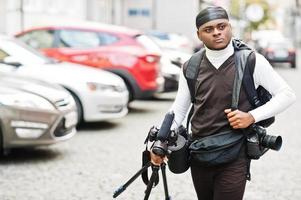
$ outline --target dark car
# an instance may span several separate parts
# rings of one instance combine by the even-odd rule
[[[290,39],[281,39],[279,40],[268,41],[265,47],[263,47],[260,51],[270,63],[290,63],[291,67],[292,68],[296,68],[296,51]]]

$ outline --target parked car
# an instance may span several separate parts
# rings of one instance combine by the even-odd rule
[[[125,82],[129,91],[130,97],[130,101],[136,99],[145,99],[153,96],[156,91],[162,91],[164,80],[160,73],[159,63],[160,59],[158,48],[149,38],[140,31],[118,26],[88,22],[78,22],[74,25],[54,25],[34,28],[26,30],[15,35],[20,39],[32,47],[41,50],[47,56],[63,61],[67,61],[77,63],[107,70],[120,76]]]
[[[282,40],[278,40],[268,41],[265,47],[261,49],[261,52],[266,58],[270,63],[290,63],[291,67],[292,68],[296,68],[296,51],[291,40],[287,39],[280,39]]]
[[[151,30],[153,31],[149,31],[145,33],[152,38],[155,42],[157,44],[164,50],[166,49],[170,50],[174,50],[187,53],[193,53],[193,43],[189,38],[182,34],[176,33],[170,33],[162,31],[155,30]]]
[[[162,51],[161,62],[162,74],[165,80],[164,88],[164,92],[168,92],[177,90],[178,88],[179,75],[181,71],[181,68],[184,63],[190,59],[191,55],[187,53],[174,50],[163,49]]]
[[[70,92],[74,98],[77,106],[78,114],[78,121],[81,122],[82,120],[88,122],[106,120],[125,116],[128,112],[127,106],[128,102],[128,93],[124,81],[119,77],[114,74],[99,69],[95,69],[88,67],[76,64],[64,62],[55,62],[54,60],[47,58],[35,50],[29,47],[20,41],[19,40],[2,36],[4,37],[0,37],[0,62],[1,62],[11,65],[11,68],[1,66],[0,71],[12,71],[17,74],[29,77],[37,78],[51,82],[60,84]]]
[[[47,145],[70,139],[76,132],[77,115],[75,102],[71,95],[66,90],[61,87],[38,80],[29,79],[4,73],[0,73],[0,151],[18,147],[30,147],[42,145]]]

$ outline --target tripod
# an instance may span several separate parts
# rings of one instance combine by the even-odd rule
[[[130,178],[127,182],[116,190],[113,195],[113,198],[115,198],[123,192],[134,180],[151,166],[152,166],[153,171],[149,181],[147,185],[147,187],[145,191],[145,195],[144,200],[148,200],[149,197],[155,181],[159,175],[158,172],[160,169],[161,167],[163,181],[165,196],[165,200],[171,200],[171,198],[168,193],[168,189],[166,175],[166,164],[163,162],[160,166],[154,165],[150,162],[147,163],[147,164],[142,167],[139,171],[137,171],[135,175]]]

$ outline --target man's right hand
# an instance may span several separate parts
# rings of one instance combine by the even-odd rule
[[[163,158],[153,153],[151,149],[150,153],[151,157],[151,162],[153,165],[160,166],[164,161],[165,157],[163,157]]]

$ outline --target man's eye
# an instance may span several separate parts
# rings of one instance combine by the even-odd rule
[[[217,28],[219,28],[219,30],[224,30],[226,26],[225,25],[221,25]]]
[[[206,34],[207,33],[210,33],[211,31],[211,29],[205,29]]]

